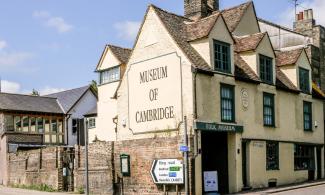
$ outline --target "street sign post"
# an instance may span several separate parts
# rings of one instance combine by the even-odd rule
[[[158,160],[154,160],[152,166],[151,171],[151,175],[154,182],[154,183],[159,184],[175,184],[175,185],[184,183],[184,174],[183,165],[181,161],[177,159],[160,159]]]

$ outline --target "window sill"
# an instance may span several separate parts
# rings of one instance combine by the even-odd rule
[[[237,125],[236,121],[225,121],[221,120],[221,123],[226,124],[232,124]]]
[[[277,127],[274,125],[265,125],[264,123],[264,127],[272,129],[275,129]]]
[[[231,71],[229,73],[228,71],[226,72],[219,70],[213,70],[213,73],[222,75],[227,76],[229,76],[234,77],[234,76]]]
[[[118,82],[122,81],[121,80],[120,78],[119,80],[117,80],[105,83],[101,84],[98,85],[98,87],[102,86],[113,83]]]
[[[294,171],[309,171],[309,169],[294,169]]]
[[[269,172],[272,171],[280,171],[279,167],[278,169],[267,169],[265,170]]]
[[[315,131],[311,130],[304,129],[304,132],[309,133],[313,133]]]
[[[274,82],[271,82],[261,81],[261,84],[267,84],[265,85],[275,86]]]

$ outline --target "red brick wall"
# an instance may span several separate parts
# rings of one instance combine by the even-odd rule
[[[163,190],[163,186],[154,184],[151,177],[150,172],[153,160],[167,158],[177,158],[182,159],[182,155],[178,150],[180,143],[182,140],[180,136],[176,137],[154,138],[112,142],[103,142],[93,143],[89,145],[89,170],[90,192],[94,194],[113,194],[113,179],[115,182],[115,193],[123,189],[125,195],[131,194],[138,195],[138,194],[149,195],[162,194]],[[84,188],[84,147],[75,148],[76,154],[75,179],[75,189]],[[122,185],[122,177],[120,171],[120,154],[126,154],[130,155],[131,171],[131,177],[123,177],[123,188]],[[176,191],[175,186],[168,186],[169,194],[175,194]],[[179,189],[184,191],[183,186],[180,186]],[[112,156],[112,151],[114,151],[114,156]],[[77,167],[78,164],[81,167]],[[114,179],[112,176],[114,173]]]

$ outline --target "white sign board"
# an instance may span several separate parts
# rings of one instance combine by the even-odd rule
[[[178,124],[182,118],[182,102],[181,61],[179,56],[175,52],[167,55],[162,56],[152,59],[132,64],[127,74],[128,78],[129,118],[129,126],[132,131],[136,133],[141,133],[165,130],[176,129]]]
[[[175,159],[162,159],[158,160],[154,160],[151,170],[151,175],[154,181],[154,183],[159,184],[183,184],[184,182],[184,174],[182,161]]]
[[[217,171],[205,171],[204,174],[204,191],[207,192],[217,192],[218,190],[218,176]]]

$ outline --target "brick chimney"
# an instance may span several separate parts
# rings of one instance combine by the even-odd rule
[[[209,16],[213,11],[215,11],[219,10],[219,0],[184,0],[184,5],[185,17],[195,20]]]
[[[294,30],[297,32],[302,33],[308,35],[309,35],[309,31],[311,31],[315,25],[315,21],[313,15],[313,10],[311,9],[307,9],[309,10],[304,10],[304,11],[297,14],[296,15],[296,19],[294,23]]]

